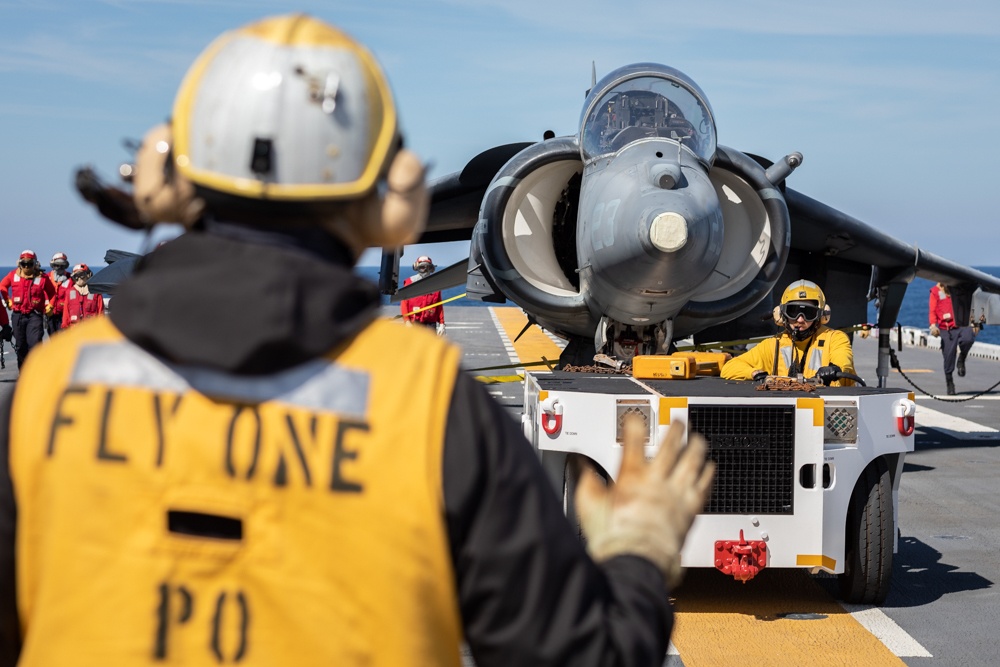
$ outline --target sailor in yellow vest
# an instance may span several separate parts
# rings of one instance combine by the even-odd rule
[[[774,338],[762,341],[746,352],[725,363],[721,374],[723,378],[735,380],[761,380],[769,375],[789,377],[796,377],[800,374],[805,378],[817,377],[827,386],[852,386],[855,380],[841,377],[843,373],[854,375],[853,352],[849,338],[844,332],[827,327],[830,311],[822,289],[812,281],[801,280],[791,283],[783,292],[779,306],[774,309],[774,320],[783,329]]]
[[[12,410],[9,393],[0,402],[0,664],[43,665],[459,665],[463,638],[479,665],[661,664],[673,620],[667,594],[679,573],[679,550],[691,522],[704,503],[712,472],[700,437],[682,449],[681,427],[672,428],[652,463],[643,458],[643,436],[630,429],[619,485],[605,489],[593,472],[583,478],[577,500],[593,557],[586,553],[520,427],[459,366],[459,350],[432,332],[380,318],[377,289],[351,272],[364,248],[412,243],[423,229],[429,203],[422,165],[401,143],[391,91],[379,65],[365,48],[328,24],[299,15],[268,19],[222,35],[192,66],[177,95],[171,122],[148,133],[136,158],[133,210],[120,190],[92,193],[105,212],[128,224],[178,221],[188,232],[149,254],[117,292],[111,317],[90,318],[42,346],[18,381]]]

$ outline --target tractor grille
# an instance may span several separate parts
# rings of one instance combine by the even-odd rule
[[[716,474],[710,499],[703,514],[793,514],[794,457],[795,445],[795,406],[752,407],[730,406],[689,406],[689,429],[705,436],[709,444],[709,457],[716,462]]]

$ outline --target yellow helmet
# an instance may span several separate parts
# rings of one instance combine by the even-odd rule
[[[817,305],[820,311],[824,311],[826,304],[825,296],[821,288],[813,282],[805,280],[799,280],[790,284],[784,291],[781,298],[781,306],[793,302],[812,302]]]
[[[289,202],[343,201],[361,198],[373,190],[398,148],[397,116],[388,81],[371,52],[340,30],[304,14],[268,18],[221,35],[202,53],[185,75],[173,108],[174,163],[181,174],[199,187],[243,198]]]

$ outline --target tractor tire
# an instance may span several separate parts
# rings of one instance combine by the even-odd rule
[[[857,482],[849,504],[846,525],[845,571],[840,576],[841,596],[848,603],[878,605],[884,602],[890,589],[893,557],[893,539],[896,530],[893,513],[891,476],[885,458],[878,458],[868,465]]]

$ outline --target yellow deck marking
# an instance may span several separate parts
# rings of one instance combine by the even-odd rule
[[[676,621],[672,640],[686,667],[716,666],[730,664],[764,666],[808,665],[812,667],[863,664],[867,666],[906,665],[827,594],[804,570],[765,570],[750,582],[742,584],[714,570],[696,569],[686,571],[684,584],[677,592],[675,601]],[[785,618],[786,614],[818,614],[826,617],[808,620]]]
[[[492,307],[493,311],[513,345],[519,361],[524,362],[538,361],[544,358],[554,363],[558,361],[561,351],[559,347],[544,333],[536,325],[528,329],[517,342],[513,342],[528,321],[521,308],[511,307]],[[544,370],[544,367],[539,367],[534,370]]]

